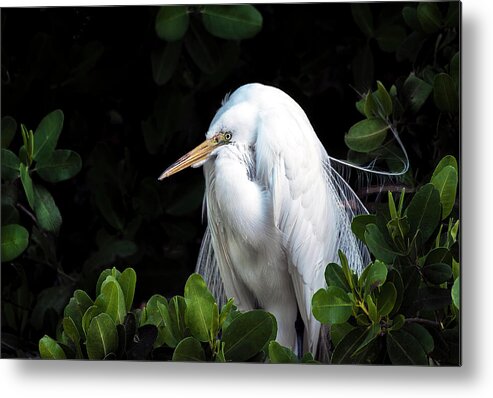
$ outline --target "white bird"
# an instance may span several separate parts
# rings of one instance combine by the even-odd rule
[[[160,176],[160,180],[188,167],[204,166],[205,182],[205,207],[208,223],[197,265],[198,272],[202,273],[219,301],[225,296],[233,297],[238,308],[243,311],[261,307],[276,316],[278,327],[277,342],[299,353],[295,323],[299,311],[304,324],[304,351],[316,352],[321,333],[321,325],[314,317],[311,310],[312,295],[325,285],[324,272],[328,262],[338,262],[338,249],[347,255],[351,268],[359,272],[370,262],[368,252],[351,232],[350,223],[355,214],[366,213],[366,209],[345,181],[331,165],[331,159],[316,135],[304,111],[290,96],[276,88],[255,83],[242,86],[225,98],[210,125],[204,142],[174,163]]]

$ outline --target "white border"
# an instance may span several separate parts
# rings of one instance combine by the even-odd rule
[[[464,0],[463,5],[462,78],[463,129],[462,134],[462,222],[463,254],[462,262],[463,276],[463,333],[462,340],[463,366],[459,368],[413,368],[409,367],[327,366],[253,365],[245,364],[205,365],[161,363],[97,362],[65,361],[57,362],[18,360],[0,360],[0,388],[3,396],[32,397],[81,397],[110,395],[114,397],[188,396],[247,397],[257,396],[330,397],[439,397],[490,396],[493,390],[492,353],[493,329],[492,320],[493,262],[490,250],[493,246],[492,217],[493,182],[491,168],[493,141],[492,83],[493,69],[492,55],[493,41],[492,0]],[[127,4],[126,2],[94,1],[75,2],[59,1],[0,1],[0,6],[79,5]],[[161,4],[156,1],[147,1],[140,4]]]

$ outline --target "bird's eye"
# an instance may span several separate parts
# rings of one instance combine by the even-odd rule
[[[226,141],[230,141],[232,137],[232,134],[228,132],[224,134],[224,138]]]

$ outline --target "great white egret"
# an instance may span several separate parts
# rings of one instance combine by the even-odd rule
[[[202,245],[197,268],[220,300],[224,294],[235,299],[235,303],[240,310],[248,310],[260,307],[272,313],[276,318],[278,325],[277,342],[298,351],[295,324],[299,310],[305,327],[304,349],[316,353],[322,325],[312,316],[311,300],[314,293],[325,285],[324,272],[328,262],[338,262],[338,249],[345,253],[352,268],[360,273],[369,260],[369,254],[351,232],[350,223],[354,215],[367,211],[353,191],[331,165],[331,159],[316,135],[304,111],[290,96],[276,88],[255,83],[242,86],[224,99],[207,132],[205,141],[167,168],[158,179],[163,179],[188,167],[204,166],[205,182],[205,208],[207,213],[208,225]]]

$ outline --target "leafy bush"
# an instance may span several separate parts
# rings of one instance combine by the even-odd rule
[[[90,359],[166,359],[176,361],[265,361],[268,345],[276,337],[277,327],[275,319],[271,314],[261,310],[254,310],[242,313],[237,310],[231,298],[219,311],[217,304],[201,276],[197,274],[192,274],[185,285],[184,296],[175,296],[169,300],[160,295],[153,295],[143,308],[131,310],[136,282],[136,273],[131,267],[120,272],[114,268],[104,270],[99,277],[96,288],[96,299],[92,300],[84,290],[76,290],[64,310],[64,317],[57,330],[56,340],[46,335],[39,341],[40,356],[45,359],[85,358]]]
[[[346,257],[340,252],[341,266],[334,263],[328,265],[325,272],[327,287],[316,292],[312,301],[313,313],[318,320],[330,326],[330,336],[333,347],[331,363],[390,363],[400,365],[459,364],[460,281],[459,270],[458,235],[459,220],[455,220],[451,215],[458,183],[458,172],[456,159],[449,155],[439,163],[429,183],[421,187],[405,207],[404,190],[396,204],[390,191],[388,207],[383,207],[375,214],[356,216],[351,224],[354,234],[365,243],[375,259],[362,273],[359,277],[350,270]]]

